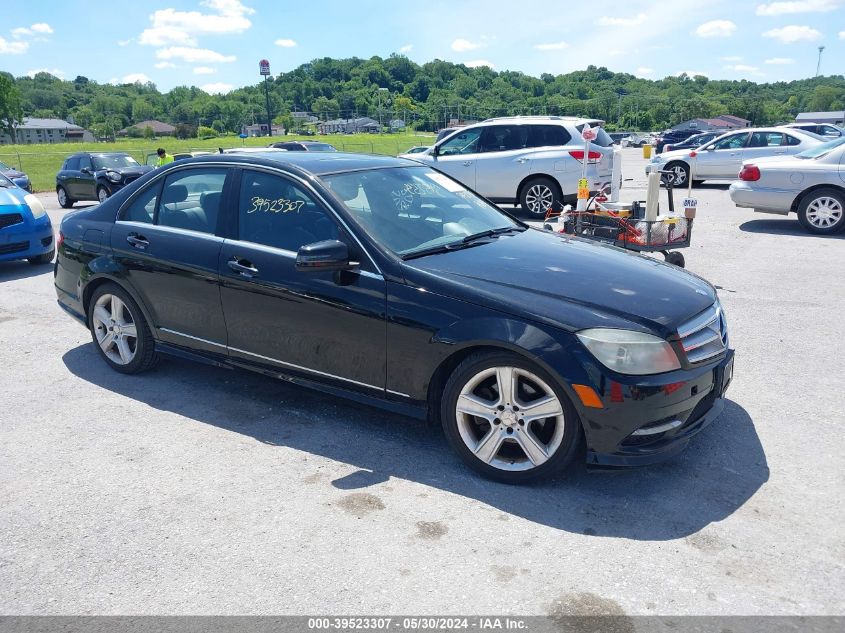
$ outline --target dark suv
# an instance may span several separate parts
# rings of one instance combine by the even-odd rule
[[[286,141],[273,143],[269,147],[280,149],[284,149],[288,151],[300,151],[323,152],[337,152],[336,148],[330,144],[317,141]]]
[[[56,176],[56,190],[59,203],[64,208],[71,208],[77,201],[90,200],[102,202],[114,193],[152,169],[153,167],[142,165],[126,153],[95,153],[86,152],[75,154],[67,158]]]
[[[660,153],[663,151],[665,144],[678,144],[684,141],[691,136],[700,132],[699,130],[669,130],[659,137],[656,142],[656,153]]]

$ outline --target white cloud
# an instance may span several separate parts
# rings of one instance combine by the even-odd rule
[[[167,60],[178,59],[190,63],[227,63],[236,61],[236,56],[229,56],[207,49],[184,47],[170,47],[161,49],[156,52],[156,57],[161,60]]]
[[[45,34],[52,34],[54,31],[50,25],[46,23],[38,23],[31,25],[31,29],[34,33]]]
[[[843,4],[842,0],[800,0],[796,1],[781,1],[758,5],[755,13],[759,16],[776,16],[788,14],[829,12],[835,10]]]
[[[786,44],[802,41],[812,42],[821,39],[822,33],[817,30],[807,26],[790,25],[780,28],[772,29],[763,33],[763,37],[774,38]]]
[[[453,41],[451,45],[452,50],[458,52],[465,52],[477,49],[482,45],[480,44],[471,42],[467,40],[462,38],[458,38]]]
[[[533,46],[534,49],[542,51],[562,50],[568,48],[569,44],[563,40],[558,42],[537,44]]]
[[[603,16],[597,19],[596,22],[599,26],[635,26],[643,24],[646,22],[647,18],[646,14],[641,13],[631,18],[626,18]]]
[[[494,70],[495,66],[487,60],[481,59],[471,60],[462,63],[469,68],[488,67]]]
[[[29,49],[29,42],[22,42],[8,41],[2,37],[0,37],[0,54],[23,54]]]
[[[724,69],[742,73],[759,73],[759,68],[752,66],[744,64],[737,64],[735,65],[728,65],[723,67]]]
[[[703,38],[730,37],[736,30],[736,24],[728,20],[714,20],[702,24],[695,30],[695,34]]]
[[[770,65],[785,65],[794,64],[795,60],[791,58],[782,58],[778,57],[776,58],[765,59],[764,63]]]
[[[154,65],[156,69],[168,69],[177,68],[179,67],[175,64],[171,62],[165,61],[161,61],[163,62],[159,62]]]
[[[409,53],[411,52],[413,48],[413,44],[406,44],[399,49],[399,52],[404,54]]]
[[[217,71],[215,68],[203,66],[193,68],[193,73],[197,75],[208,75],[213,74]]]
[[[278,39],[274,42],[276,46],[279,46],[285,48],[291,48],[297,46],[297,42],[292,39]]]
[[[708,74],[703,71],[695,70],[686,70],[682,71],[676,72],[676,76],[679,76],[685,74],[690,77],[694,77],[698,75],[702,75],[703,76],[708,77]]]
[[[649,76],[654,73],[654,69],[647,67],[638,67],[634,73],[638,76]]]
[[[29,36],[33,34],[32,29],[25,27],[19,27],[12,29],[11,33],[14,38],[19,39],[25,36]]]
[[[719,58],[723,61],[728,62],[737,62],[742,61],[743,57],[741,56],[726,56]]]
[[[255,13],[254,9],[245,6],[238,0],[207,0],[200,3],[216,12],[210,14],[197,11],[181,11],[171,8],[157,10],[150,16],[151,26],[143,31],[139,37],[139,43],[154,46],[163,46],[169,44],[178,44],[190,46],[197,46],[197,36],[212,34],[217,35],[242,33],[251,27],[252,23],[247,16]]]
[[[122,84],[145,83],[152,81],[148,76],[143,73],[132,73],[124,76],[121,81]]]
[[[117,42],[118,46],[123,47],[124,47],[131,43],[134,39],[135,38],[128,38],[130,39],[122,40],[118,40]]]
[[[59,69],[53,68],[54,69],[44,68],[39,69],[35,69],[27,71],[26,75],[30,77],[30,78],[34,78],[36,74],[44,72],[53,75],[54,77],[63,78],[65,73]]]
[[[845,31],[840,31],[838,34],[839,39],[844,40],[845,40]]]
[[[200,86],[201,89],[206,92],[212,94],[217,94],[228,93],[235,87],[231,84],[220,82],[215,83],[211,83]]]

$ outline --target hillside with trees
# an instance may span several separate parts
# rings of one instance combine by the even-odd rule
[[[539,78],[512,71],[498,72],[486,67],[474,68],[439,60],[419,65],[399,54],[385,58],[318,59],[275,77],[271,83],[271,108],[276,122],[294,130],[298,128],[291,111],[308,111],[323,120],[367,116],[380,120],[403,119],[416,129],[434,131],[454,119],[468,120],[507,115],[528,114],[582,115],[606,119],[608,129],[661,130],[686,119],[730,113],[763,125],[792,120],[798,112],[845,108],[845,78],[840,75],[764,84],[747,81],[710,80],[703,76],[682,76],[650,80],[596,66],[563,75],[542,74]],[[179,135],[192,135],[200,125],[213,128],[219,133],[239,132],[243,125],[266,119],[262,84],[240,88],[225,95],[211,95],[196,87],[178,87],[161,94],[153,83],[120,85],[100,84],[81,75],[67,82],[45,73],[15,78],[0,72],[4,94],[0,94],[0,125],[18,116],[70,118],[101,137],[112,136],[115,131],[147,119],[157,119],[179,126]]]

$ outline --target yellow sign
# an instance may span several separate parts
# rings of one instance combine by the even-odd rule
[[[578,182],[578,188],[580,189],[584,188],[588,188],[588,182],[586,178],[580,178]]]
[[[578,188],[577,197],[579,199],[589,199],[589,189],[586,187],[583,188],[581,187]]]

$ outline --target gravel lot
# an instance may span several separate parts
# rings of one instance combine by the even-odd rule
[[[56,307],[51,267],[0,262],[0,608],[2,614],[554,614],[576,612],[624,614],[842,614],[845,578],[843,421],[845,233],[831,239],[804,234],[795,220],[734,208],[722,184],[697,188],[700,207],[686,266],[719,287],[738,360],[724,415],[696,438],[685,455],[665,465],[617,473],[587,473],[579,466],[557,481],[518,489],[481,480],[459,464],[437,428],[254,375],[167,359],[152,373],[130,378],[109,370],[93,349],[88,333]],[[643,197],[645,182],[639,150],[625,150],[625,176],[635,178],[622,198]],[[43,195],[55,223],[63,216],[52,193]]]

